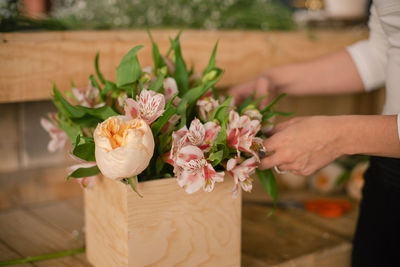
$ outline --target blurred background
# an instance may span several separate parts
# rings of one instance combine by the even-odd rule
[[[217,56],[217,64],[227,71],[220,85],[222,91],[234,85],[252,78],[264,69],[272,66],[308,60],[343,48],[358,40],[368,37],[367,23],[371,1],[363,0],[186,0],[0,0],[0,102],[0,128],[2,132],[0,140],[0,212],[0,229],[8,223],[2,224],[5,212],[14,209],[30,209],[29,207],[49,207],[49,203],[72,199],[73,205],[82,205],[82,190],[75,181],[65,182],[66,172],[64,168],[72,163],[69,146],[63,151],[51,153],[46,149],[50,138],[40,124],[40,118],[49,112],[56,111],[50,100],[51,82],[56,82],[62,90],[67,90],[73,78],[77,87],[87,87],[89,74],[94,72],[92,61],[96,52],[100,51],[100,67],[108,78],[115,77],[115,68],[121,57],[128,49],[138,42],[145,44],[143,64],[151,64],[148,38],[144,30],[151,29],[162,50],[166,47],[169,35],[173,36],[179,29],[185,29],[182,38],[183,53],[195,67],[201,69],[216,40],[220,38],[220,47]],[[282,256],[273,262],[288,260],[334,244],[338,240],[345,241],[344,251],[347,261],[350,251],[347,245],[353,234],[357,213],[356,209],[347,217],[325,221],[316,216],[304,216],[299,213],[284,215],[289,226],[282,231],[279,216],[262,222],[266,228],[275,229],[279,236],[268,236],[281,241],[263,244]],[[361,198],[362,178],[367,167],[368,157],[357,156],[338,160],[310,177],[295,176],[289,173],[278,177],[280,199],[285,200],[323,197],[346,198],[356,205]],[[278,110],[294,112],[295,116],[357,114],[380,114],[385,95],[382,89],[370,93],[338,96],[286,97],[278,106]],[[268,200],[261,186],[257,183],[253,193],[244,195],[244,201]],[[81,238],[82,211],[79,207],[79,219],[72,224],[76,231],[68,239]],[[301,236],[310,235],[315,240],[306,246],[298,244],[297,230]],[[316,225],[320,230],[304,230],[307,224]],[[295,220],[304,220],[296,228],[292,225]],[[291,250],[283,253],[287,244],[292,244]],[[23,255],[27,253],[15,249],[16,254]],[[0,230],[0,247],[4,241]],[[245,266],[252,266],[248,257]]]
[[[2,31],[9,31],[35,29],[56,30],[99,29],[119,29],[152,27],[161,28],[229,29],[285,30],[292,30],[300,26],[335,26],[352,25],[365,22],[369,4],[369,0],[354,0],[350,1],[340,0],[228,0],[224,1],[212,0],[151,0],[145,1],[137,0],[6,0],[0,0],[0,27]]]

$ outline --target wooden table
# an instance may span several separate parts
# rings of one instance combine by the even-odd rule
[[[342,217],[334,219],[327,219],[311,213],[300,210],[277,210],[273,216],[267,217],[268,209],[259,205],[250,204],[249,199],[245,198],[243,205],[242,252],[242,266],[345,266],[349,265],[351,249],[351,240],[353,235],[357,213],[357,207]],[[0,261],[13,259],[78,248],[84,246],[83,213],[82,197],[78,197],[6,210],[0,212]],[[78,255],[14,266],[49,266],[53,267],[62,266],[90,266],[83,253]],[[282,195],[280,199],[304,199],[316,197],[312,193],[300,193]]]

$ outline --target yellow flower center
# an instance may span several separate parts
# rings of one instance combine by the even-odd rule
[[[110,142],[112,149],[118,148],[118,147],[122,146],[126,146],[127,133],[125,135],[125,131],[130,129],[134,129],[142,126],[141,122],[137,120],[133,120],[126,122],[119,120],[113,119],[109,119],[107,123],[103,125],[102,130],[102,135],[108,138]]]

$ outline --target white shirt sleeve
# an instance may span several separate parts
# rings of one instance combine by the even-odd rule
[[[369,22],[370,35],[368,40],[360,41],[348,47],[347,50],[351,56],[358,70],[365,89],[367,92],[381,87],[385,84],[387,55],[386,54],[388,46],[387,37],[383,29],[377,14],[376,8],[372,4]]]

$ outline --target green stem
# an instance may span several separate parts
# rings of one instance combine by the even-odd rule
[[[85,247],[84,247],[82,248],[81,248],[70,250],[52,253],[40,255],[38,256],[29,256],[25,258],[13,260],[2,261],[0,262],[0,266],[12,265],[17,264],[33,262],[63,257],[83,253],[86,251]]]
[[[132,178],[126,178],[126,179],[133,190],[133,191],[137,193],[138,196],[142,198],[143,196],[138,192],[137,187],[138,179],[137,181],[137,176],[136,176]]]

